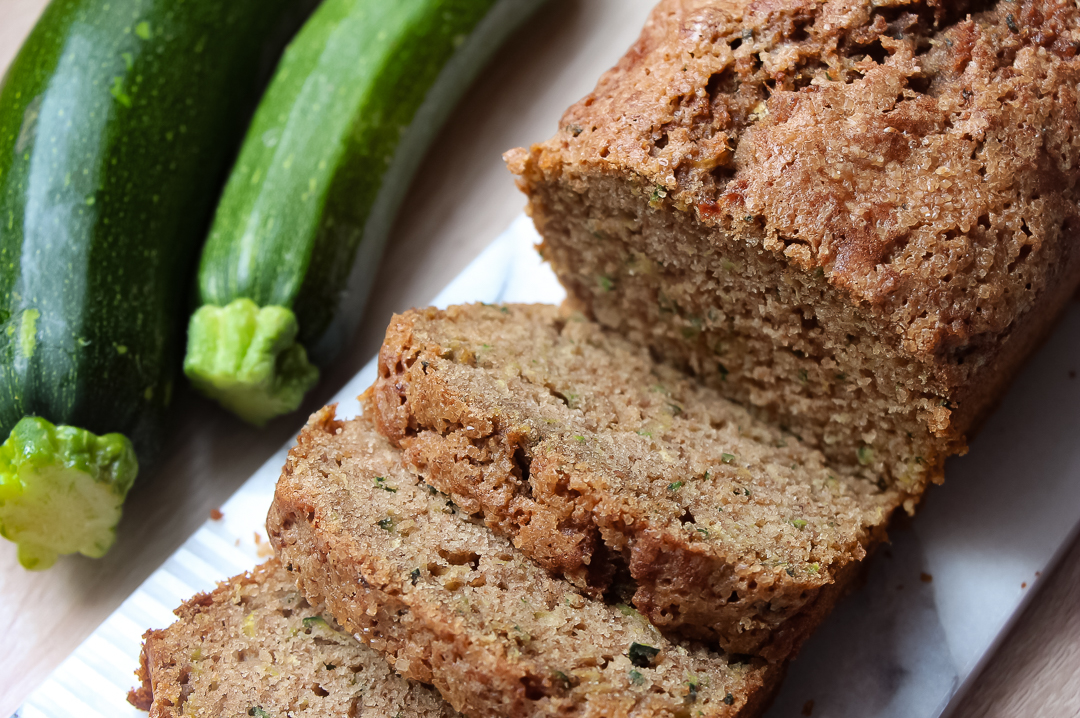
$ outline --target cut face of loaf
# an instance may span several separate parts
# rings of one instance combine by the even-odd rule
[[[166,629],[146,632],[138,675],[143,685],[129,694],[129,701],[155,718],[254,716],[261,718],[338,718],[362,716],[373,718],[461,718],[431,689],[394,674],[382,656],[344,632],[320,607],[309,604],[296,587],[293,576],[274,558],[252,571],[224,582],[212,593],[197,595],[176,610],[178,620]]]
[[[335,421],[332,406],[314,414],[288,456],[267,521],[269,535],[283,562],[292,563],[305,596],[324,605],[350,631],[386,656],[399,674],[434,685],[449,703],[467,715],[637,718],[689,716],[724,717],[757,715],[782,671],[756,662],[737,662],[699,646],[671,643],[633,609],[608,605],[587,597],[569,583],[552,577],[503,539],[469,520],[449,499],[403,468],[400,454],[364,419]]]
[[[550,305],[476,305],[405,312],[391,321],[379,359],[379,376],[364,400],[380,431],[404,450],[405,462],[470,515],[481,515],[486,524],[550,570],[598,596],[610,588],[619,567],[626,567],[636,586],[632,603],[657,626],[718,644],[726,650],[783,660],[808,632],[847,567],[865,557],[867,547],[882,537],[886,522],[903,495],[828,466],[820,452],[763,423],[687,375],[651,359],[648,352],[577,314],[566,316]]]
[[[1075,3],[1044,0],[1013,2],[753,2],[722,0],[662,0],[634,46],[585,99],[567,110],[554,139],[507,155],[543,241],[542,250],[578,309],[692,371],[728,396],[821,449],[836,467],[886,479],[916,497],[927,480],[939,480],[945,456],[964,449],[966,437],[997,400],[1016,369],[1049,328],[1080,280],[1080,252],[1076,251],[1080,61],[1073,42],[1080,36],[1080,10]]]

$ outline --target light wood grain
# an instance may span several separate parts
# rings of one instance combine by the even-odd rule
[[[489,71],[473,87],[436,142],[411,189],[387,252],[365,321],[347,353],[330,369],[299,415],[278,419],[261,432],[247,427],[188,392],[179,397],[172,435],[160,468],[141,478],[129,499],[117,546],[101,561],[69,557],[47,572],[33,575],[18,567],[11,546],[0,542],[0,716],[5,716],[165,559],[297,428],[303,416],[326,400],[359,369],[376,350],[391,312],[427,302],[520,212],[524,204],[500,158],[503,150],[549,137],[565,107],[590,90],[601,72],[615,62],[636,36],[653,0],[557,0],[551,4],[499,54]],[[1080,588],[1080,543],[1067,556],[1004,643],[954,718],[1080,715],[1080,617],[1076,597]],[[6,66],[45,3],[40,0],[0,0],[0,69]]]
[[[1080,540],[1071,547],[1002,644],[985,670],[981,673],[952,718],[1011,718],[1021,716],[1035,718],[1074,718],[1080,715],[1080,611],[1077,606],[1080,595]]]

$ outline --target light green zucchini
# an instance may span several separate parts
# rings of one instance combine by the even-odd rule
[[[544,0],[326,0],[287,49],[253,122],[221,200],[197,273],[201,306],[191,318],[185,372],[199,389],[251,423],[258,424],[295,408],[318,377],[313,363],[325,363],[339,350],[359,319],[394,217],[413,174],[435,134],[472,79],[505,37],[534,11]]]

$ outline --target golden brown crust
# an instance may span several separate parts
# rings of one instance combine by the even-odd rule
[[[668,0],[656,7],[637,44],[590,95],[567,111],[557,137],[533,149],[531,161],[545,173],[566,172],[564,181],[585,180],[588,171],[629,172],[667,189],[666,203],[685,205],[701,222],[767,243],[808,272],[822,266],[831,282],[850,288],[853,300],[882,306],[891,324],[903,327],[907,349],[929,357],[946,345],[1006,328],[1033,303],[1062,249],[1061,223],[1077,217],[1073,195],[1080,152],[1069,140],[1078,121],[1076,43],[1080,42],[1080,13],[1074,4],[1055,0],[998,3],[968,19],[963,9],[970,4],[769,1],[748,3]],[[716,166],[729,167],[730,176],[709,174]],[[746,228],[747,213],[759,221]]]
[[[148,643],[153,637],[154,631],[150,630],[144,634],[142,647],[140,651],[140,662],[135,674],[139,681],[139,685],[129,690],[127,698],[128,702],[140,710],[150,711],[153,703],[153,687],[149,669]]]
[[[567,111],[557,135],[546,143],[507,154],[512,170],[519,174],[550,260],[578,307],[698,372],[736,398],[812,440],[835,461],[848,466],[864,444],[874,452],[866,467],[918,493],[926,479],[938,479],[945,456],[963,449],[974,419],[997,399],[981,387],[1005,383],[1028,348],[1013,337],[1038,333],[1057,296],[1080,283],[1080,259],[1072,247],[1077,226],[1078,108],[1080,9],[1062,0],[987,3],[758,1],[666,0],[655,9],[638,42],[588,96]],[[768,317],[752,319],[755,288],[757,303],[776,292]],[[669,215],[677,233],[668,236],[650,212]],[[840,377],[871,378],[868,386],[846,387]],[[849,439],[830,437],[829,425],[846,425]],[[805,325],[788,329],[781,318],[799,313]],[[748,275],[744,286],[723,277],[731,270]],[[778,344],[804,360],[771,355]],[[670,310],[651,313],[648,305],[666,302]],[[864,339],[854,352],[844,336]],[[802,399],[788,410],[785,397]]]
[[[793,648],[784,630],[847,563],[862,559],[867,544],[904,497],[828,467],[819,453],[806,448],[794,437],[768,427],[688,377],[650,359],[647,352],[577,316],[562,317],[554,306],[538,305],[477,305],[411,311],[393,318],[380,357],[379,376],[365,399],[380,430],[403,448],[407,463],[469,514],[475,514],[534,560],[596,595],[605,591],[616,567],[625,566],[637,585],[632,603],[657,626],[719,643],[726,650],[784,660]]]
[[[670,642],[633,609],[608,606],[588,598],[567,582],[555,579],[488,530],[466,521],[451,503],[402,467],[399,453],[375,432],[366,419],[336,422],[330,409],[314,414],[289,455],[268,519],[268,531],[279,554],[296,568],[306,595],[325,603],[341,623],[384,654],[401,674],[432,682],[450,703],[469,715],[645,717],[682,715],[689,709],[699,716],[747,716],[761,708],[778,680],[781,668],[734,662],[701,647]]]

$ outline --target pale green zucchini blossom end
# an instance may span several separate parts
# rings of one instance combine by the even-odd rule
[[[99,436],[77,427],[54,424],[40,417],[23,417],[0,448],[0,535],[18,544],[18,560],[26,569],[41,570],[51,567],[60,554],[81,553],[94,559],[103,556],[114,542],[124,500],[137,474],[138,464],[131,442],[121,434],[113,433]]]
[[[249,423],[260,426],[276,416],[298,409],[304,395],[317,383],[319,372],[308,360],[304,347],[295,341],[299,325],[291,309],[278,306],[260,307],[250,299],[240,298],[224,306],[204,305],[194,313],[189,325],[187,351],[184,363],[185,374],[200,391]]]

